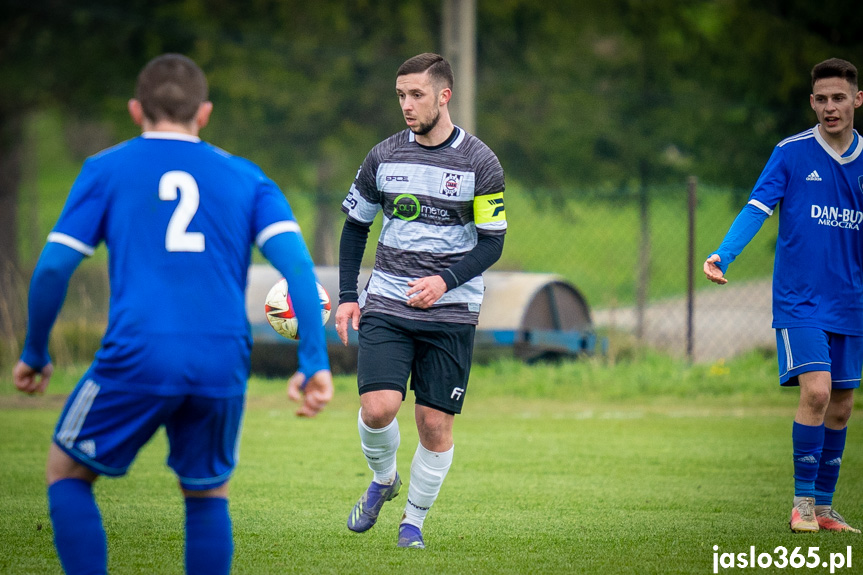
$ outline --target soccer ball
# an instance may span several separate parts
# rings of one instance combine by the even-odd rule
[[[288,287],[286,279],[282,278],[269,291],[266,297],[265,308],[266,316],[269,323],[277,333],[289,339],[299,340],[298,325],[293,304],[288,293]],[[321,284],[317,282],[317,289],[321,307],[322,324],[326,323],[330,315],[331,309],[330,299],[326,291]]]

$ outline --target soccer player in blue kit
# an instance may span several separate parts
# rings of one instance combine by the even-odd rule
[[[853,127],[854,110],[863,104],[863,93],[858,88],[857,69],[848,61],[833,58],[817,64],[811,71],[812,91],[809,102],[817,117],[817,126],[779,142],[752,191],[749,202],[735,220],[719,248],[703,263],[706,277],[717,284],[727,283],[724,272],[778,206],[780,218],[773,277],[773,326],[776,330],[780,380],[782,386],[800,386],[800,398],[792,429],[795,493],[789,526],[793,532],[841,531],[859,533],[832,506],[845,444],[847,425],[852,410],[854,390],[859,387],[863,365],[863,170],[863,141]]]
[[[230,572],[234,541],[228,505],[228,482],[236,463],[251,345],[244,296],[253,243],[287,279],[300,326],[299,370],[288,382],[288,396],[303,403],[297,415],[314,416],[330,401],[333,391],[312,261],[288,203],[276,184],[251,162],[231,155],[198,139],[212,112],[205,75],[191,59],[177,54],[165,54],[150,61],[138,75],[135,97],[127,107],[143,134],[86,160],[36,266],[30,286],[28,332],[22,355],[12,374],[17,388],[28,394],[46,389],[53,370],[48,353],[48,336],[64,300],[69,280],[79,263],[104,241],[109,252],[110,305],[107,329],[95,359],[67,401],[55,430],[47,464],[48,502],[58,556],[66,573],[107,573],[106,536],[91,485],[100,475],[123,476],[142,446],[164,425],[169,444],[168,464],[176,473],[185,501],[185,564],[187,573],[221,574]]]

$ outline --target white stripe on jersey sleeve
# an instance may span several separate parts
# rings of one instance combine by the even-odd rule
[[[758,200],[752,199],[748,203],[768,214],[768,216],[772,216],[774,211],[764,204]]]
[[[491,231],[501,231],[507,229],[507,224],[506,220],[502,220],[493,222],[481,224],[477,224],[477,228],[482,230]]]
[[[810,129],[795,135],[787,138],[778,143],[778,147],[783,147],[788,143],[811,138],[816,137],[814,133],[814,128],[810,128]]]
[[[95,248],[86,244],[75,238],[63,233],[55,232],[50,232],[46,240],[49,242],[61,244],[71,248],[88,257],[93,255],[95,251]]]
[[[281,221],[269,225],[260,232],[256,238],[256,244],[260,249],[268,240],[277,235],[288,232],[300,233],[300,228],[296,221]]]

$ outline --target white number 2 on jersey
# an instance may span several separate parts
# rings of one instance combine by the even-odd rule
[[[203,252],[205,248],[205,238],[202,232],[187,232],[188,226],[198,209],[199,205],[199,189],[195,180],[189,173],[181,171],[169,171],[162,176],[159,183],[159,199],[166,201],[173,201],[177,199],[179,192],[179,202],[168,224],[165,241],[166,249],[170,252]]]

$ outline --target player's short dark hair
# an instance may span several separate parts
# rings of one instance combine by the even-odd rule
[[[811,79],[813,88],[816,81],[820,79],[839,77],[847,80],[855,89],[858,85],[858,75],[857,68],[851,63],[845,60],[836,58],[831,58],[815,65],[811,72]]]
[[[431,79],[438,87],[442,84],[449,89],[453,89],[454,77],[452,69],[448,61],[440,55],[433,53],[424,53],[413,57],[404,62],[399,68],[397,73],[397,77],[410,74],[421,73],[428,71]]]
[[[180,54],[166,53],[153,59],[142,69],[138,76],[135,93],[136,99],[140,101],[146,118],[153,122],[167,120],[179,123],[187,123],[193,121],[200,105],[208,98],[208,87],[206,77],[198,65],[191,59]]]

